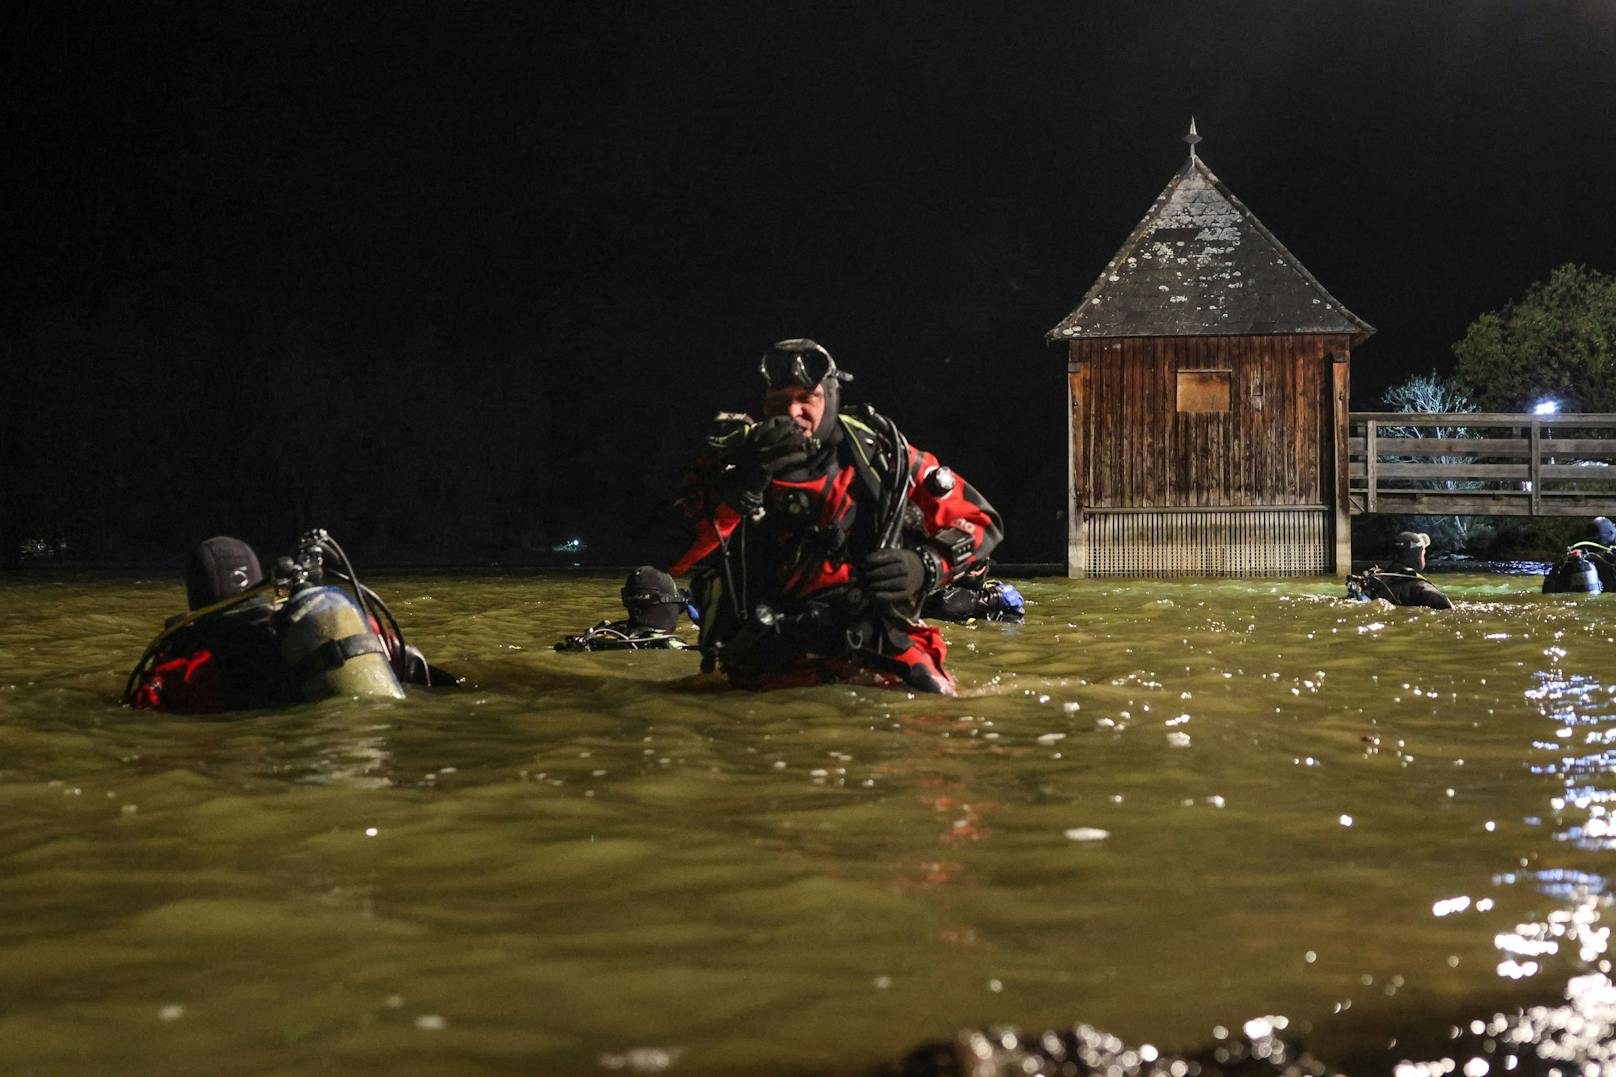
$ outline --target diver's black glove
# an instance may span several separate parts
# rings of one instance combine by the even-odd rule
[[[870,553],[864,560],[863,567],[867,591],[875,598],[890,602],[896,602],[917,597],[924,588],[926,576],[924,561],[919,553],[909,549],[882,548]]]
[[[740,493],[759,495],[776,476],[805,464],[808,458],[801,428],[788,416],[776,416],[757,424],[738,448],[734,461],[733,480]]]

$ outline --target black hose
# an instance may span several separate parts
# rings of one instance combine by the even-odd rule
[[[394,662],[402,666],[407,649],[405,637],[395,617],[380,596],[360,582],[350,560],[339,543],[328,533],[321,531],[320,543],[336,555],[342,566],[337,574],[351,585],[362,610],[368,615],[376,616],[379,624],[384,618],[397,642],[397,654],[389,654]]]
[[[885,416],[881,416],[889,436],[894,444],[895,460],[893,477],[896,481],[892,484],[880,530],[880,544],[884,549],[897,547],[900,537],[904,511],[911,486],[907,441],[893,421]]]

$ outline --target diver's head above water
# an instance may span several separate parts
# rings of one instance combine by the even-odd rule
[[[677,626],[679,616],[687,601],[669,574],[651,566],[642,566],[629,575],[621,592],[621,598],[632,625],[637,628],[646,628],[661,632],[672,632]]]
[[[1609,546],[1616,545],[1616,525],[1608,517],[1600,516],[1590,521],[1587,531],[1587,538],[1602,545]]]
[[[806,436],[828,438],[835,429],[842,382],[851,381],[851,375],[839,369],[826,349],[810,339],[794,338],[777,342],[764,355],[759,365],[765,392],[763,412],[765,417],[788,416]]]
[[[1426,566],[1426,550],[1430,544],[1429,534],[1404,531],[1398,533],[1392,544],[1393,559],[1396,566],[1415,572],[1422,571]]]
[[[227,536],[217,536],[199,543],[188,557],[186,567],[186,585],[189,608],[193,611],[219,602],[250,589],[265,579],[259,560],[251,547],[241,540]]]

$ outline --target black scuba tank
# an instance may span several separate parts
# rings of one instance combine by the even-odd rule
[[[1578,556],[1566,568],[1564,592],[1569,593],[1600,594],[1603,589],[1596,567],[1592,561]]]

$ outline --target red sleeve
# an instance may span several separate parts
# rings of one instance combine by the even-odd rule
[[[954,473],[952,487],[939,494],[927,480],[940,465],[931,453],[909,446],[909,465],[912,482],[910,500],[920,508],[928,534],[939,541],[932,545],[942,559],[941,585],[985,560],[1002,538],[1002,522],[998,513],[984,497],[962,477]]]
[[[722,541],[727,540],[740,522],[740,515],[726,504],[718,504],[712,516],[695,521],[695,538],[685,550],[666,570],[670,576],[678,578],[687,574],[703,559],[716,550]]]
[[[695,458],[687,468],[681,483],[681,490],[668,517],[673,525],[656,545],[657,560],[652,561],[677,579],[686,575],[730,537],[741,521],[741,515],[719,492],[725,464],[720,447],[710,442],[706,450]]]

